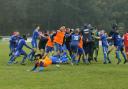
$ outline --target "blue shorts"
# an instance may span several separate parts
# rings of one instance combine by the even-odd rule
[[[14,51],[16,47],[12,46],[10,46],[10,51],[13,52]]]
[[[37,42],[36,41],[32,41],[31,44],[33,48],[37,48]]]
[[[21,55],[27,55],[27,53],[23,50],[17,50],[14,54],[14,56],[18,56],[17,57]]]
[[[61,59],[62,63],[67,63],[68,62],[68,58],[66,57],[62,57]]]
[[[52,56],[49,58],[52,60],[52,64],[56,64],[60,63],[60,61],[58,57]]]
[[[54,43],[54,51],[57,52],[59,51],[62,52],[62,45],[58,44],[59,43]]]
[[[10,51],[14,51],[17,46],[18,45],[11,44],[9,45]]]
[[[78,46],[76,45],[71,45],[70,49],[71,47],[71,52],[77,53],[78,51]]]
[[[78,48],[78,54],[80,55],[84,54],[84,49],[82,48]]]
[[[117,46],[116,49],[117,47],[116,51],[124,51],[124,46]]]
[[[45,52],[48,53],[53,51],[53,47],[47,46],[46,45]]]
[[[60,62],[65,63],[69,62],[68,61],[68,58],[66,57],[61,57],[60,59],[57,57],[53,56],[49,58],[52,60],[52,64],[59,64]]]
[[[70,51],[70,43],[65,43],[67,50]]]
[[[108,53],[108,47],[102,47],[103,49],[103,53],[106,54]]]

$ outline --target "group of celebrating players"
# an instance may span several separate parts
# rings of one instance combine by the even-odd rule
[[[95,28],[94,28],[89,24],[90,25],[85,25],[82,29],[78,28],[74,29],[67,28],[64,26],[60,27],[59,30],[55,31],[47,31],[41,32],[40,30],[40,26],[37,25],[34,30],[31,43],[32,47],[28,45],[27,44],[25,40],[27,40],[26,34],[21,37],[19,32],[14,32],[9,41],[10,45],[9,44],[10,50],[10,55],[9,53],[10,58],[8,64],[13,64],[17,63],[16,58],[20,56],[21,55],[23,55],[23,58],[21,62],[22,65],[25,65],[26,59],[28,59],[31,61],[35,61],[35,65],[32,69],[32,71],[36,71],[37,67],[39,67],[39,70],[37,71],[43,71],[46,66],[53,64],[69,63],[70,61],[71,65],[78,64],[79,64],[80,60],[82,59],[85,64],[90,64],[93,60],[97,62],[99,60],[97,60],[99,48],[99,42],[100,40],[102,44],[102,48],[104,56],[103,63],[106,64],[111,63],[111,61],[109,57],[109,55],[114,48],[116,57],[118,60],[117,64],[120,64],[121,62],[120,51],[124,59],[124,65],[127,61],[128,57],[128,32],[126,32],[122,37],[120,34],[117,25],[113,26],[113,30],[109,34],[103,30],[99,31]],[[32,51],[28,54],[27,54],[23,48],[25,46]],[[39,52],[41,53],[37,54],[37,50],[41,51]],[[125,52],[124,50],[125,47]],[[38,40],[39,38],[39,42]]]

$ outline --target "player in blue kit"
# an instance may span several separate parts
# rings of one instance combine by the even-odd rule
[[[37,26],[33,33],[32,37],[32,41],[31,42],[33,48],[37,48],[37,40],[39,36],[39,31],[40,27],[38,26]]]
[[[116,48],[116,58],[118,59],[118,63],[117,63],[118,65],[121,61],[121,59],[119,53],[120,51],[124,59],[124,65],[127,61],[127,58],[125,53],[124,50],[124,46],[122,37],[120,35],[118,30],[116,30],[112,36],[111,38],[113,39],[115,48]]]
[[[38,45],[37,40],[39,36],[39,32],[40,26],[36,26],[36,28],[33,33],[32,37],[32,41],[31,42],[32,46],[34,49],[35,50],[31,52],[28,56],[28,58],[31,60],[29,61],[33,61],[34,56],[38,47],[37,48]]]
[[[109,64],[110,62],[111,64],[111,62],[108,55],[108,48],[109,44],[108,43],[108,39],[107,41],[108,37],[107,35],[104,31],[103,29],[100,34],[100,37],[96,37],[96,38],[101,40],[102,42],[102,46],[104,57],[104,62],[102,63],[107,64],[107,59]]]
[[[71,48],[71,52],[72,64],[74,63],[78,64],[79,60],[77,59],[76,59],[78,55],[78,51],[80,39],[79,30],[79,29],[78,27],[75,31],[75,33],[71,35],[71,43],[70,44]]]
[[[21,64],[25,64],[24,63],[27,57],[27,53],[23,50],[24,45],[25,46],[33,51],[33,49],[27,45],[25,41],[26,37],[24,34],[22,39],[22,37],[19,37],[19,41],[17,46],[16,49],[15,53],[11,56],[9,61],[8,64],[12,64],[15,60],[15,59],[21,55],[25,55],[24,56],[22,60]]]
[[[9,44],[10,51],[9,56],[11,56],[15,50],[15,49],[17,46],[18,40],[19,32],[14,32],[12,36],[10,37]]]

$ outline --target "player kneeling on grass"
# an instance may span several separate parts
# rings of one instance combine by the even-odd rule
[[[19,39],[19,40],[15,53],[11,56],[9,61],[8,64],[12,64],[15,60],[15,59],[21,55],[25,55],[24,56],[22,60],[21,64],[25,64],[24,63],[27,57],[27,53],[23,50],[24,45],[25,46],[33,51],[33,49],[26,44],[25,39],[27,39],[25,35],[23,35],[23,39],[21,36]]]

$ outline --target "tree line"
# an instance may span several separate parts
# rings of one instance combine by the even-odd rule
[[[32,32],[33,29],[32,29],[35,24],[37,24],[41,25],[43,31],[44,30],[56,30],[59,26],[63,25],[73,28],[80,27],[85,23],[90,23],[95,26],[96,26],[101,29],[106,29],[104,30],[110,31],[111,30],[111,26],[113,23],[117,23],[119,25],[119,29],[123,31],[125,31],[128,27],[128,0],[0,0],[0,34],[4,35],[8,35],[13,31],[19,31],[22,33],[28,33]]]

